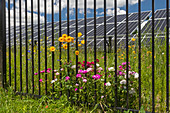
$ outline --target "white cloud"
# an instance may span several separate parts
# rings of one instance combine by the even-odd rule
[[[120,14],[126,14],[126,11],[124,10],[119,9],[121,8],[117,8],[117,12],[118,16]],[[106,13],[108,14],[106,15],[114,15],[115,11],[116,10],[108,9]]]

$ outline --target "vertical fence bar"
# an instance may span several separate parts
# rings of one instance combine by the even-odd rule
[[[84,53],[85,57],[85,71],[87,68],[87,24],[86,26],[87,22],[87,10],[86,12],[87,8],[87,2],[88,1],[84,0],[84,33],[85,43],[84,47],[85,46],[84,50],[85,54]],[[86,102],[88,106],[87,99],[87,92],[85,95],[85,104]],[[86,88],[85,91],[87,90]],[[87,76],[86,74],[85,76]]]
[[[167,4],[166,9],[166,15],[167,13],[166,18],[167,23],[166,28],[167,32],[166,30],[166,40],[167,38],[166,43],[166,54],[167,52],[166,57],[166,112],[168,113],[169,111],[169,0],[166,0],[166,6]]]
[[[96,75],[96,57],[97,59],[96,50],[96,0],[94,0],[94,75]],[[97,102],[97,95],[96,91],[97,89],[96,80],[94,84],[95,88],[95,105]]]
[[[52,46],[54,46],[54,0],[52,0]],[[52,78],[54,81],[54,52],[52,52]],[[52,90],[54,93],[54,85],[53,83]]]
[[[114,0],[115,14],[115,52],[114,50],[115,54],[115,109],[117,106],[117,0]]]
[[[10,0],[8,0],[8,45],[9,55],[8,59],[9,57],[9,63],[8,61],[9,67],[9,84],[11,87],[11,32],[10,23],[11,25],[10,20]]]
[[[59,37],[61,37],[61,0],[59,0]],[[61,48],[61,42],[59,42],[59,49],[60,53],[59,57],[60,63],[60,80],[62,79],[61,66],[62,65],[61,58],[62,53]],[[62,83],[60,81],[60,88],[62,89]],[[60,92],[60,98],[62,95],[62,90]]]
[[[105,84],[106,82],[107,73],[106,75],[107,72],[106,69],[107,64],[106,63],[106,0],[104,0],[104,63],[105,77]],[[106,92],[106,86],[104,84],[104,89]]]
[[[40,72],[40,68],[41,70],[40,65],[41,67],[40,62],[40,36],[41,38],[40,33],[40,0],[38,0],[38,74],[39,80],[40,80],[41,77]],[[41,94],[41,86],[39,81],[38,80],[39,94],[40,96]]]
[[[27,27],[27,0],[25,0],[25,32],[26,38],[25,36],[26,40],[25,38],[26,50],[26,60],[25,58],[26,62],[26,93],[28,93],[28,38],[27,34],[28,36]]]
[[[47,96],[47,20],[46,7],[46,0],[44,0],[44,5],[45,19],[45,74],[46,72],[45,77],[45,93]]]
[[[32,94],[34,94],[34,34],[33,21],[33,0],[31,0],[31,30],[32,34],[31,32],[32,36],[32,43],[31,41],[32,47]]]
[[[0,45],[0,87],[2,86],[4,89],[6,82],[6,15],[5,11],[6,13],[6,9],[5,4],[6,6],[5,0],[0,0],[0,16],[1,14],[0,19],[0,38],[1,36]]]
[[[155,20],[154,15],[154,6],[155,2],[156,1],[152,0],[152,112],[154,113],[155,111],[155,99],[154,95],[155,97],[154,92],[154,26],[155,28],[154,23],[154,18]]]
[[[16,78],[17,74],[16,76],[16,11],[15,7],[16,5],[15,0],[13,1],[14,3],[14,92],[16,92],[16,87],[17,83]]]
[[[21,21],[22,23],[21,16],[21,0],[19,0],[19,15],[20,29],[20,92],[22,92],[22,30]]]
[[[127,103],[127,107],[126,107],[128,110],[129,106],[129,96],[128,83],[128,73],[129,69],[128,60],[128,53],[129,55],[128,51],[129,53],[128,46],[128,29],[129,31],[128,26],[128,0],[126,0],[126,73],[127,71],[126,76],[126,82],[127,96],[126,94],[127,98],[127,101],[126,99]]]
[[[67,34],[69,37],[69,0],[67,0]],[[71,44],[67,43],[67,47],[68,45],[67,50],[67,63],[69,63],[69,45]],[[70,96],[70,90],[68,90],[68,100]],[[69,69],[67,69],[68,75],[69,77]]]
[[[138,38],[139,48],[139,62],[138,66],[140,67],[138,67],[139,75],[139,111],[141,107],[141,0],[139,0],[138,3],[138,36],[139,40]]]

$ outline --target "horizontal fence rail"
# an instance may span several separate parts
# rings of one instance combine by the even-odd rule
[[[17,95],[27,95],[39,98],[46,95],[50,98],[57,100],[62,96],[66,95],[68,100],[76,104],[83,104],[94,107],[97,104],[102,104],[109,108],[113,108],[113,110],[121,112],[129,110],[133,112],[139,112],[142,108],[147,112],[169,112],[169,25],[169,0],[166,0],[166,8],[161,10],[155,10],[156,1],[152,0],[152,4],[151,11],[142,11],[142,0],[138,0],[138,7],[136,13],[130,13],[129,0],[125,0],[125,14],[118,14],[118,5],[120,1],[116,0],[112,0],[113,13],[111,16],[107,14],[109,0],[104,0],[101,4],[103,5],[102,12],[103,17],[98,16],[98,0],[93,0],[90,2],[93,7],[92,17],[89,18],[88,8],[89,0],[83,0],[83,8],[79,6],[82,1],[75,0],[74,6],[71,0],[59,0],[57,1],[51,0],[49,5],[49,1],[45,0],[37,0],[35,4],[34,0],[24,1],[19,0],[19,5],[16,5],[16,0],[13,0],[13,8],[11,8],[11,4],[12,0],[0,0],[0,85],[4,88],[11,86]],[[83,15],[83,19],[79,17],[80,10]],[[67,5],[63,9],[63,4]],[[75,19],[71,19],[73,14]],[[100,106],[102,110],[104,106]],[[32,5],[29,8],[28,4]],[[48,13],[50,9],[51,14]],[[41,7],[43,3],[44,7]]]

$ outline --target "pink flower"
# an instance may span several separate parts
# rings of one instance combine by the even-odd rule
[[[95,78],[97,80],[101,78],[101,76],[97,74],[97,75],[92,76],[92,77],[95,81]]]
[[[101,58],[104,59],[104,56]]]
[[[77,74],[76,77],[77,78],[81,78],[82,77],[81,74]]]
[[[96,70],[103,71],[103,69],[104,68],[100,67]]]
[[[62,69],[61,67],[61,71],[64,71],[63,67]]]
[[[105,97],[103,96],[101,96],[101,99]]]
[[[103,84],[106,85],[106,83]]]
[[[36,75],[38,75],[38,73],[33,74]]]
[[[120,68],[122,68],[121,64],[119,67]]]
[[[80,89],[83,89],[83,87],[80,87]]]
[[[83,83],[84,81],[86,84],[87,80],[88,79],[83,79]]]
[[[85,70],[81,72],[84,74],[86,74],[88,72]]]
[[[111,75],[107,76],[110,77],[111,77]]]
[[[70,77],[68,75],[65,79],[66,81],[70,79]]]
[[[56,75],[60,75],[61,74],[57,72]]]
[[[99,73],[102,71],[97,71]]]
[[[85,61],[82,62],[85,63]]]
[[[94,65],[94,62],[92,62],[90,63]]]
[[[76,83],[75,85],[78,86],[80,85]]]
[[[47,69],[47,73],[50,73],[49,69],[48,71]]]
[[[79,70],[78,72],[79,74],[82,73],[83,70]]]
[[[40,71],[40,73],[44,73],[46,71],[42,70],[44,71]]]
[[[93,68],[87,68],[87,72],[93,71]]]
[[[122,65],[125,66],[126,64],[126,62],[123,62]]]
[[[46,69],[49,70],[51,70],[51,68]]]
[[[38,81],[42,82],[44,80],[41,79]]]
[[[79,90],[77,89],[79,88],[75,88],[75,91]]]
[[[120,70],[119,73],[119,75],[122,75],[123,74]]]

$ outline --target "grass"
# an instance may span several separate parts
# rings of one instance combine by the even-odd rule
[[[155,91],[154,89],[155,95],[155,102],[156,112],[164,112],[166,108],[166,52],[166,45],[165,41],[161,42],[157,39],[155,41],[155,53],[154,57],[155,61]],[[152,111],[152,54],[151,52],[152,50],[151,46],[147,47],[143,41],[142,45],[141,57],[142,73],[141,79],[142,83],[141,82],[142,92],[142,105],[145,111]],[[1,105],[4,111],[13,112],[19,112],[19,110],[36,111],[35,108],[39,111],[45,112],[49,110],[44,108],[46,104],[43,99],[37,100],[32,99],[23,97],[22,101],[19,97],[15,97],[13,101],[13,94],[6,95],[4,92],[0,92],[6,97],[7,96],[8,101],[2,96],[2,103]],[[138,72],[138,43],[137,45],[138,40],[131,43],[129,49],[129,61],[131,66],[134,71]],[[51,105],[51,110],[65,110],[64,106],[67,106],[66,109],[75,112],[79,110],[75,107],[71,107],[66,99],[62,99],[59,101],[52,101],[50,107]],[[22,47],[22,69],[23,91],[21,92],[26,92],[26,71],[25,64],[26,66],[25,56],[26,50],[25,52],[25,47]],[[18,45],[17,47],[16,59],[17,81],[17,91],[20,91],[20,54],[20,50]],[[28,85],[30,94],[32,90],[32,70],[31,53],[28,53],[28,60],[29,58],[28,64],[29,68],[28,69],[28,78],[29,80]],[[118,67],[121,63],[126,61],[126,49],[118,48]],[[12,85],[12,89],[14,89],[14,49],[15,48],[11,47],[11,69]],[[113,65],[115,60],[114,57],[115,53],[107,53],[107,68]],[[41,46],[41,70],[44,70],[45,66],[45,50],[44,46]],[[97,57],[100,61],[101,67],[104,67],[104,58],[103,60],[104,52],[100,48],[97,52]],[[48,64],[47,65],[48,69],[52,67],[52,55],[49,49],[50,47],[48,45],[47,60]],[[54,64],[55,69],[59,70],[59,61],[57,61],[59,58],[59,50],[57,49],[54,53],[55,57]],[[38,54],[36,49],[34,56],[34,73],[38,72]],[[93,61],[94,57],[94,50],[89,48],[87,54],[87,61]],[[79,47],[80,54],[78,57],[80,62],[84,61],[84,47]],[[38,76],[34,76],[35,94],[38,94],[38,80],[39,82]],[[74,54],[74,50],[70,50],[70,60],[75,64],[76,55]],[[52,79],[52,73],[48,77],[48,91],[52,90],[50,82]],[[67,61],[67,51],[62,49],[62,59]],[[45,93],[45,84],[41,84],[41,94],[44,95]],[[7,81],[10,79],[8,77],[9,73],[9,68],[8,64],[9,60],[7,57]],[[138,109],[138,97],[136,97],[135,101],[134,108]],[[22,108],[18,108],[16,109],[11,106],[16,106],[22,105]],[[41,75],[41,79],[45,79],[45,75]],[[9,53],[7,48],[7,56],[9,58]],[[27,105],[23,107],[23,101]],[[28,46],[29,50],[31,50],[31,45]],[[55,104],[59,107],[54,109]],[[13,110],[15,111],[9,111],[7,110]],[[40,43],[44,43],[43,41]],[[52,100],[47,100],[50,101]]]

